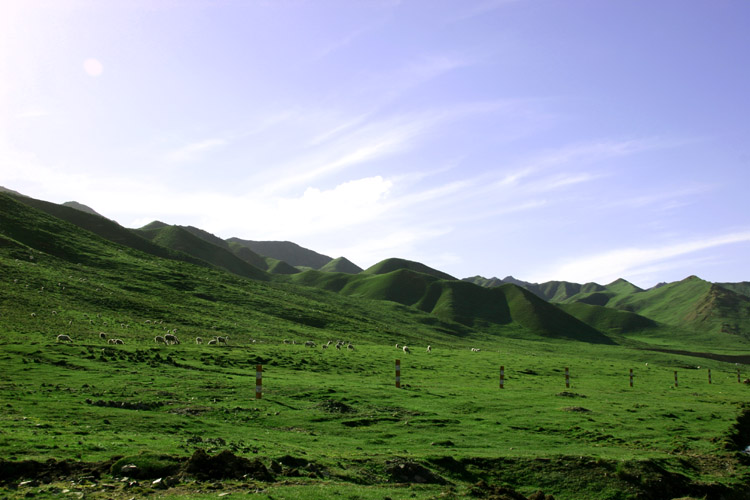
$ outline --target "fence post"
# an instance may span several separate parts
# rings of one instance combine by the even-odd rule
[[[677,387],[678,387],[678,372],[676,371],[674,371],[674,386]]]
[[[263,365],[260,364],[256,365],[256,393],[255,398],[257,399],[261,399],[262,397],[262,366]]]
[[[565,367],[565,380],[566,388],[570,388],[570,382],[569,371],[569,367]]]
[[[400,388],[401,386],[400,365],[400,360],[396,358],[395,369],[395,384],[396,388]]]
[[[634,377],[633,370],[631,367],[630,372],[629,379],[629,383],[630,387],[633,387]]]
[[[741,375],[739,367],[737,370],[737,379],[738,383],[741,383]]]
[[[500,369],[499,389],[504,389],[504,366],[501,366]]]
[[[710,384],[712,383],[711,376],[711,369],[708,369],[708,383]]]

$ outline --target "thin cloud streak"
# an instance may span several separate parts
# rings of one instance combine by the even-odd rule
[[[632,247],[616,249],[601,253],[577,258],[561,264],[556,268],[544,273],[545,279],[565,280],[590,281],[607,283],[621,277],[640,274],[666,260],[700,251],[731,244],[750,242],[750,230],[737,232],[702,239],[686,241],[669,245],[647,248]]]

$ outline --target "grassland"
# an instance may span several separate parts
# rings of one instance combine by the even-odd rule
[[[750,462],[740,451],[750,443],[750,388],[736,379],[750,376],[744,364],[652,351],[678,331],[655,328],[608,336],[609,343],[539,334],[532,323],[515,321],[467,324],[411,306],[292,283],[250,280],[204,265],[162,257],[120,245],[0,195],[0,451],[0,495],[10,498],[141,498],[145,497],[232,498],[499,498],[506,486],[528,498],[539,490],[558,499],[699,498],[747,498]],[[743,343],[702,346],[694,333],[688,345],[739,355],[750,355]],[[228,346],[195,345],[193,338],[229,335]],[[510,298],[510,311],[526,301],[543,308],[519,289]],[[184,343],[167,346],[152,340],[170,330]],[[255,399],[256,365],[263,365],[263,398]],[[321,348],[328,340],[352,342],[354,349]],[[401,359],[401,389],[395,387],[394,360]],[[109,345],[99,334],[124,340],[124,345]],[[499,366],[505,366],[505,388],[499,389]],[[69,334],[73,343],[56,341],[58,334]],[[396,343],[412,346],[410,355],[395,347]],[[565,386],[564,367],[571,371],[570,387]],[[629,370],[635,373],[633,388],[629,384]],[[312,339],[315,349],[301,344]]]

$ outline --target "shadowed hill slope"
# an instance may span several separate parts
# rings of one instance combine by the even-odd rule
[[[259,255],[284,261],[292,266],[299,267],[306,267],[314,269],[319,269],[332,260],[332,258],[302,247],[294,243],[286,241],[259,241],[245,240],[238,238],[229,238],[226,242],[233,243],[237,243],[247,247]]]
[[[239,276],[264,281],[269,279],[268,274],[242,260],[227,249],[215,245],[179,226],[166,226],[156,229],[140,229],[135,231],[157,244],[167,248],[185,253],[210,264],[228,271]]]
[[[132,230],[123,227],[111,220],[98,215],[88,213],[69,207],[23,196],[12,198],[23,204],[34,208],[93,233],[109,241],[147,253],[154,256],[201,265],[208,265],[185,253],[175,251],[156,244],[141,236]]]
[[[620,334],[636,332],[657,327],[657,322],[643,316],[628,311],[618,310],[606,307],[579,302],[565,304],[559,304],[558,307],[567,313],[594,328],[603,332]]]

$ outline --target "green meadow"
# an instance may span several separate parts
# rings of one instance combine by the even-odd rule
[[[668,323],[670,288],[641,304],[612,289],[608,300],[630,303],[629,311],[572,301],[559,307],[511,284],[491,289],[434,276],[425,268],[385,266],[356,275],[315,271],[279,276],[242,264],[207,246],[199,247],[203,255],[221,255],[237,272],[141,237],[101,222],[100,232],[66,220],[0,194],[0,496],[8,498],[341,498],[540,498],[573,499],[750,498],[750,457],[741,451],[750,444],[750,368],[750,345],[742,334],[746,318],[738,317],[732,330],[716,317],[706,331],[684,327],[691,313],[684,300],[674,307],[675,320]],[[182,342],[168,346],[153,339],[171,332]],[[256,366],[262,365],[262,398],[256,398]],[[400,360],[401,388],[396,388],[395,361]],[[216,336],[228,337],[227,344],[207,345]],[[182,233],[172,231],[182,242],[191,240]]]

